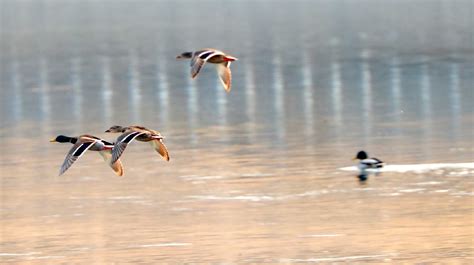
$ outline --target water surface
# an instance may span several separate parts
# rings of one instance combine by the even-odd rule
[[[473,82],[472,3],[468,1],[433,1],[414,4],[410,1],[267,1],[147,1],[112,3],[107,1],[37,2],[4,1],[1,5],[0,76],[1,197],[0,202],[1,231],[0,262],[65,263],[273,263],[358,262],[362,263],[473,262],[473,167],[378,172],[359,182],[356,172],[338,170],[354,164],[351,159],[361,148],[394,166],[442,163],[473,163]],[[113,141],[116,136],[102,132],[114,124],[140,124],[163,132],[172,159],[169,163],[160,160],[146,144],[133,143],[124,154],[125,178],[116,177],[93,151],[85,155],[62,177],[56,175],[70,145],[51,144],[47,141],[58,134],[73,135],[88,133]],[[174,60],[178,53],[204,47],[217,47],[240,59],[232,64],[233,88],[227,95],[209,64],[197,78],[191,81],[188,63]]]

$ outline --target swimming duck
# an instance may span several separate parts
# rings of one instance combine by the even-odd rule
[[[381,168],[384,166],[384,162],[376,158],[368,158],[368,156],[366,152],[364,151],[359,151],[357,154],[353,159],[354,160],[358,159],[359,161],[358,167],[362,170],[370,168]]]
[[[112,163],[118,160],[124,151],[127,146],[131,141],[135,139],[139,141],[145,142],[149,142],[156,151],[162,156],[164,160],[169,161],[170,158],[166,147],[163,142],[164,137],[157,131],[153,130],[140,126],[134,126],[124,127],[116,125],[111,127],[104,132],[115,133],[122,133],[117,139],[115,144],[112,150]]]
[[[177,56],[176,59],[191,59],[191,75],[193,79],[197,76],[199,72],[203,65],[207,62],[211,63],[216,64],[218,74],[221,82],[225,88],[226,92],[230,92],[231,88],[231,76],[230,65],[232,61],[239,60],[232,56],[228,55],[221,51],[214,49],[208,48],[202,50],[191,52],[185,52]]]
[[[90,135],[83,135],[76,137],[70,137],[62,135],[58,135],[57,137],[50,140],[50,142],[68,143],[72,143],[73,146],[68,153],[60,169],[59,175],[61,175],[67,171],[77,159],[83,155],[87,150],[98,151],[99,153],[114,171],[116,175],[121,176],[124,174],[123,166],[119,160],[115,161],[111,164],[112,156],[112,151],[114,144],[111,143],[97,137]]]

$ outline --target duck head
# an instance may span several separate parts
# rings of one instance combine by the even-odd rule
[[[117,125],[113,125],[115,126],[111,126],[108,130],[104,131],[107,133],[120,133],[125,131],[125,128],[121,126]]]
[[[364,151],[359,151],[355,157],[354,156],[353,160],[359,159],[360,160],[367,159],[368,157],[367,153]]]
[[[193,53],[191,52],[185,52],[181,54],[176,57],[176,59],[188,59],[192,58]]]
[[[59,135],[56,137],[51,139],[50,142],[54,142],[65,143],[69,142],[70,143],[74,143],[72,144],[76,143],[77,139],[77,138],[65,136],[63,135]]]

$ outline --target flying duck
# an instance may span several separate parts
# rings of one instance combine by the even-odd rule
[[[123,166],[119,160],[112,162],[112,150],[115,145],[97,137],[90,135],[83,135],[76,137],[70,137],[62,135],[58,135],[57,137],[50,140],[50,142],[68,143],[72,143],[73,146],[68,153],[60,169],[59,175],[61,175],[67,171],[77,159],[83,155],[87,150],[94,151],[98,151],[99,153],[114,171],[116,175],[121,176],[124,174]]]
[[[231,62],[239,59],[232,56],[228,55],[221,51],[212,48],[208,48],[197,51],[191,52],[185,52],[177,56],[176,59],[191,59],[191,76],[193,79],[197,76],[200,71],[202,67],[206,62],[216,64],[216,68],[221,82],[226,92],[230,92],[231,88],[231,79],[232,79],[230,67]]]
[[[135,139],[142,142],[149,142],[156,151],[162,156],[164,160],[169,161],[170,158],[166,147],[163,142],[164,136],[161,135],[160,132],[153,130],[140,126],[132,126],[124,127],[116,125],[111,127],[104,132],[113,133],[122,133],[117,139],[115,144],[112,150],[112,157],[111,164],[118,160],[130,142]]]

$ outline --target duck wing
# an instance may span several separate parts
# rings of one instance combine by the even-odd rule
[[[161,139],[153,139],[150,143],[154,149],[156,151],[162,156],[164,160],[169,161],[170,157],[167,149],[163,142],[164,141],[160,138]]]
[[[120,157],[126,148],[129,143],[136,138],[141,135],[146,134],[145,132],[140,132],[133,131],[129,132],[126,132],[119,136],[112,150],[112,159],[110,162],[112,166]]]
[[[105,150],[99,151],[99,153],[103,158],[106,163],[112,168],[116,175],[121,176],[123,176],[124,172],[123,166],[120,160],[119,159],[114,163],[113,164],[111,163],[112,159],[112,152],[109,148],[108,150]]]
[[[191,60],[191,74],[192,78],[195,78],[198,74],[203,66],[207,61],[210,58],[216,55],[223,55],[223,53],[219,51],[213,50],[202,50],[204,51],[200,51],[196,52]]]
[[[232,77],[230,67],[231,62],[230,61],[226,61],[226,62],[219,64],[217,64],[217,70],[220,80],[226,91],[226,92],[230,92],[231,88],[231,81]]]
[[[205,60],[198,58],[200,57],[194,56],[196,57],[193,57],[191,65],[191,76],[193,79],[197,76],[200,71],[202,67],[205,63]]]
[[[60,169],[59,175],[61,175],[67,171],[77,159],[83,155],[85,151],[86,151],[92,147],[97,141],[96,139],[95,141],[79,142],[73,145],[73,146],[68,153]]]

